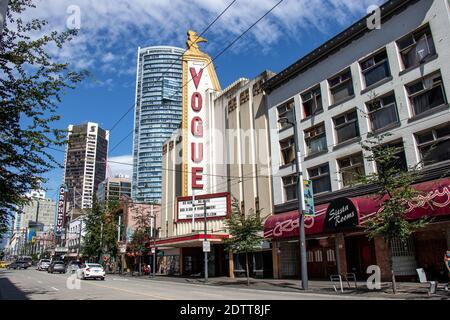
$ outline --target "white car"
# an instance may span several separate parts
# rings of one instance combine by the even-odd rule
[[[84,263],[86,264],[82,264],[78,270],[76,270],[76,274],[78,279],[98,279],[105,280],[105,272],[102,266],[102,265],[94,263]]]

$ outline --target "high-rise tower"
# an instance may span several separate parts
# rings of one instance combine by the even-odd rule
[[[136,99],[134,125],[132,195],[133,200],[140,202],[161,202],[162,158],[162,144],[181,125],[182,103],[181,99],[182,67],[181,57],[185,50],[180,48],[165,46],[138,48],[138,54],[136,88]]]

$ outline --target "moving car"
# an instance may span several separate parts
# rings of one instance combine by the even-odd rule
[[[70,261],[66,268],[66,272],[69,273],[75,273],[76,271],[76,270],[80,269],[80,268],[82,264],[80,261]]]
[[[19,261],[19,260],[12,263],[7,266],[7,269],[15,269],[13,270],[20,269],[27,269],[29,266],[28,262],[24,261]]]
[[[76,271],[77,277],[78,278],[83,280],[92,278],[93,279],[98,279],[105,280],[105,272],[102,266],[102,265],[94,263],[86,263],[81,265],[79,269]]]
[[[53,272],[65,273],[65,265],[63,261],[55,261],[51,263],[47,270],[48,273],[55,273]]]
[[[38,263],[37,265],[37,269],[38,271],[47,270],[50,265],[50,260],[48,259],[41,259]]]

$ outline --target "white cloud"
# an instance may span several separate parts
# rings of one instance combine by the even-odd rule
[[[133,159],[132,155],[123,155],[121,156],[117,156],[108,158],[107,173],[108,177],[112,177],[117,175],[120,174],[129,176],[131,179],[132,175],[132,167]]]
[[[53,53],[61,59],[72,63],[79,68],[89,68],[96,67],[105,74],[128,75],[135,69],[137,46],[166,44],[184,47],[186,29],[192,28],[200,33],[232,0],[193,0],[189,1],[177,0],[77,0],[76,5],[80,7],[81,23],[80,33],[74,42],[60,50],[55,49]],[[336,33],[356,18],[365,14],[366,8],[373,4],[380,4],[383,0],[286,0],[255,27],[251,32],[234,46],[231,51],[237,53],[254,49],[265,52],[284,38],[297,42],[301,45],[306,33]],[[218,52],[272,7],[278,0],[238,0],[211,28],[205,36],[210,42],[205,48],[209,53]],[[31,9],[24,15],[28,18],[43,18],[49,20],[49,28],[62,30],[66,28],[66,20],[71,17],[67,12],[67,8],[74,4],[74,0],[37,0],[37,9]],[[338,30],[332,30],[333,26],[338,26]]]

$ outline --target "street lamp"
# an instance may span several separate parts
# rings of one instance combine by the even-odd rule
[[[301,271],[302,289],[307,291],[308,287],[308,274],[307,270],[306,249],[306,244],[305,227],[304,216],[303,185],[303,174],[300,168],[300,152],[298,140],[298,134],[296,122],[295,108],[293,111],[292,109],[293,118],[293,122],[285,117],[278,120],[279,124],[289,124],[293,126],[294,132],[294,137],[296,165],[297,185],[297,194],[299,217],[300,254],[301,266]]]

